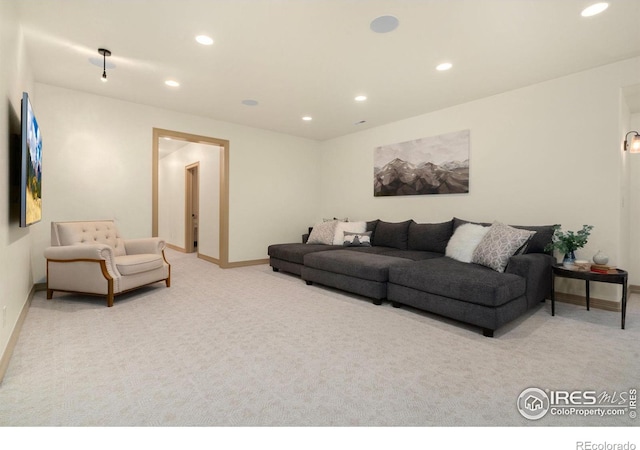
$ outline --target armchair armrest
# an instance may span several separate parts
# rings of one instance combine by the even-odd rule
[[[126,253],[129,255],[140,254],[162,254],[166,246],[165,240],[157,237],[150,238],[130,239],[124,240]]]
[[[82,260],[103,260],[108,261],[109,265],[113,260],[113,251],[111,247],[105,244],[76,244],[78,245],[52,246],[45,249],[44,254],[45,258],[49,260],[65,261]]]
[[[114,286],[119,291],[118,281],[121,276],[115,264],[113,250],[108,244],[74,244],[76,245],[52,246],[45,249],[44,254],[47,261],[47,300],[52,298],[54,290],[107,295],[107,306],[113,306]]]

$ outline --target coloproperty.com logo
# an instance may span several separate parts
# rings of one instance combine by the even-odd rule
[[[551,390],[532,387],[526,389],[518,396],[517,403],[518,410],[522,416],[530,420],[538,420],[549,414],[557,416],[567,416],[571,415],[604,417],[609,416],[627,416],[632,419],[637,419],[637,388],[631,388],[625,391],[611,391],[579,390],[570,391],[566,390]]]

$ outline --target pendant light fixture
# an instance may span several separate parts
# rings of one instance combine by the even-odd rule
[[[103,57],[103,71],[101,79],[102,82],[107,82],[106,65],[106,58],[107,56],[111,56],[111,51],[108,50],[103,48],[99,48],[98,51]]]

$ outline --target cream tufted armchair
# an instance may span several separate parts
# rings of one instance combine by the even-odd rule
[[[165,242],[160,238],[122,239],[113,220],[103,221],[59,222],[51,222],[51,246],[45,250],[44,255],[47,260],[47,299],[51,299],[54,291],[72,292],[106,296],[108,308],[113,306],[114,296],[148,284],[164,281],[170,287],[170,266],[164,255]]]

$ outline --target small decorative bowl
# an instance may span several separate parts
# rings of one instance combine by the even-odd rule
[[[577,260],[574,262],[575,270],[585,271],[589,271],[590,269],[591,264],[589,261],[585,260]]]

